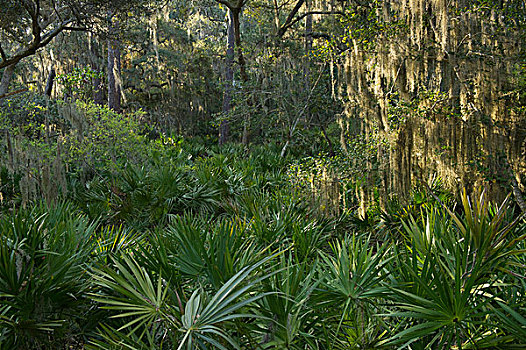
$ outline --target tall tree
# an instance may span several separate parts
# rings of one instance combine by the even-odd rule
[[[233,16],[232,10],[228,9],[227,16],[228,16],[227,35],[227,46],[225,62],[225,79],[223,101],[223,113],[225,117],[221,122],[219,129],[219,144],[223,145],[229,140],[230,126],[229,122],[226,118],[232,107],[232,98],[234,79],[234,72],[233,67],[234,63],[235,37],[234,31],[235,31]]]
[[[375,184],[381,184],[375,191],[404,198],[415,184],[420,184],[433,176],[438,176],[446,187],[455,191],[478,184],[485,184],[491,197],[499,200],[512,190],[518,195],[526,189],[526,164],[524,156],[526,150],[524,80],[526,37],[526,3],[521,0],[489,0],[484,2],[459,0],[445,1],[422,0],[413,2],[392,1],[355,1],[344,18],[343,67],[348,119],[360,119],[365,136],[376,134],[378,139],[376,163],[368,166],[367,174],[371,176],[378,168],[377,176],[368,178],[370,193],[364,197],[373,198]]]
[[[0,85],[0,97],[6,94],[16,65],[23,59],[34,54],[40,49],[49,44],[57,35],[66,30],[82,30],[86,19],[100,7],[100,1],[55,1],[23,0],[17,1],[3,0],[0,5],[0,39],[0,69],[5,68]]]
[[[225,87],[223,101],[223,112],[225,116],[231,111],[232,105],[232,98],[234,79],[233,67],[235,46],[237,47],[238,59],[238,63],[240,67],[240,75],[243,82],[248,81],[248,75],[246,69],[246,62],[243,53],[240,28],[240,16],[248,0],[238,0],[234,1],[220,0],[214,0],[227,8],[227,51],[225,61]],[[228,120],[223,119],[219,128],[219,144],[221,145],[229,140],[229,132],[230,126]]]
[[[10,65],[5,67],[4,71],[3,72],[2,77],[0,81],[0,98],[1,98],[6,95],[8,91],[9,85],[14,74],[14,69],[15,71],[16,64],[12,64]]]
[[[88,42],[89,48],[89,62],[92,70],[96,72],[101,71],[102,60],[100,51],[101,49],[99,43],[95,37],[89,32]],[[92,79],[93,91],[93,99],[96,104],[101,105],[104,103],[104,98],[103,83],[100,75],[98,74]]]
[[[63,31],[85,31],[97,21],[101,21],[107,12],[109,6],[115,10],[129,9],[141,5],[145,0],[113,0],[109,2],[98,0],[0,0],[0,69],[6,68],[3,72],[0,89],[0,97],[5,94],[12,78],[15,66],[23,59],[33,55],[48,44]]]
[[[120,76],[121,70],[121,60],[119,23],[118,19],[115,18],[113,13],[109,13],[108,20],[109,24],[108,53],[107,57],[108,59],[107,73],[108,79],[108,107],[118,113],[121,113],[121,93],[122,85]]]

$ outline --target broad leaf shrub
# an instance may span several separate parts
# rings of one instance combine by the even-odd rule
[[[129,162],[137,164],[148,158],[148,150],[152,147],[163,145],[159,143],[150,143],[148,138],[149,128],[141,123],[143,113],[139,111],[129,114],[118,114],[107,108],[90,102],[49,100],[41,96],[28,93],[2,102],[0,114],[0,159],[5,178],[11,178],[17,188],[10,186],[0,188],[3,197],[11,196],[2,200],[14,205],[25,205],[36,199],[43,198],[49,201],[66,197],[69,191],[76,191],[75,181],[84,182],[98,173],[118,169]]]

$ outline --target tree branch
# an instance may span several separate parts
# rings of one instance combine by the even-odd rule
[[[21,89],[10,92],[3,95],[0,95],[0,99],[1,99],[17,94],[22,93],[28,91],[28,89],[26,88],[22,89]]]
[[[286,30],[290,27],[290,24],[293,20],[296,15],[304,4],[306,0],[298,0],[298,1],[293,9],[289,14],[285,22],[280,28],[278,31],[278,36],[281,37],[285,34]]]
[[[46,34],[40,38],[40,36],[32,41],[29,46],[18,51],[15,55],[10,58],[0,60],[0,69],[19,62],[22,59],[31,55],[35,54],[37,50],[45,46],[55,37],[65,29],[74,19],[70,19],[61,23],[58,27],[51,31]]]
[[[66,26],[62,29],[65,31],[80,31],[85,32],[83,31],[88,31],[88,28],[84,27],[74,27]]]
[[[6,60],[7,58],[7,57],[4,50],[3,49],[1,45],[1,42],[0,45],[0,58],[1,56],[2,60]]]
[[[328,33],[316,32],[311,32],[313,33],[304,34],[304,37],[310,37],[314,39],[322,39],[331,40],[331,35],[327,34]]]
[[[231,9],[235,6],[232,6],[232,4],[229,4],[231,3],[225,0],[214,0],[217,2],[224,5],[229,9]]]
[[[283,26],[279,29],[278,36],[282,37],[288,29],[292,27],[292,26],[306,17],[310,15],[316,15],[314,14],[323,15],[327,15],[334,14],[343,15],[343,12],[337,11],[310,11],[301,15],[294,19],[289,21],[289,17]]]
[[[306,102],[303,108],[297,116],[293,123],[289,129],[288,137],[286,142],[281,151],[281,157],[284,157],[287,149],[291,141],[293,135],[300,119],[305,113],[309,107],[311,98],[323,74],[323,72],[327,64],[326,63],[320,67],[320,71],[317,79],[308,94]]]

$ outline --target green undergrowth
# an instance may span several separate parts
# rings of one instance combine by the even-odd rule
[[[321,210],[306,188],[298,188],[287,171],[294,160],[280,158],[278,149],[255,147],[250,151],[234,145],[220,149],[195,145],[189,140],[167,140],[172,146],[155,150],[140,164],[127,163],[123,167],[98,171],[82,182],[72,175],[67,196],[49,203],[29,202],[25,208],[5,209],[0,220],[0,349],[53,349],[66,347],[80,349],[366,349],[520,348],[526,345],[524,220],[513,214],[510,201],[492,205],[483,193],[464,194],[459,204],[435,185],[437,197],[415,189],[409,205],[393,203],[363,219],[344,209],[338,215]]]
[[[514,212],[511,200],[493,204],[482,191],[463,195],[458,201],[434,178],[423,188],[415,188],[403,201],[393,198],[359,216],[355,194],[360,184],[342,158],[305,158],[295,150],[282,158],[280,145],[244,146],[232,144],[218,148],[211,139],[186,139],[159,134],[142,126],[140,113],[118,116],[103,107],[76,103],[70,119],[63,119],[65,104],[46,105],[44,100],[40,116],[28,116],[41,124],[29,126],[5,112],[2,119],[10,141],[2,140],[3,164],[0,174],[0,349],[419,349],[509,349],[526,347],[525,220]],[[23,159],[29,166],[12,164]]]

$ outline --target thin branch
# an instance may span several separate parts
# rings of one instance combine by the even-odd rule
[[[75,20],[74,19],[70,19],[68,20],[63,22],[56,28],[52,31],[47,33],[42,38],[42,42],[39,48],[44,46],[46,45],[55,37],[61,32],[71,23]]]
[[[322,39],[331,40],[332,37],[329,34],[320,32],[312,32],[302,35],[305,37],[310,37],[314,39]]]
[[[281,157],[285,157],[284,156],[289,145],[298,123],[301,118],[305,113],[308,107],[309,107],[310,101],[315,89],[317,86],[323,74],[323,72],[327,64],[325,63],[322,67],[321,65],[320,71],[318,77],[316,81],[312,87],[307,98],[307,100],[303,108],[299,114],[297,116],[293,124],[289,130],[289,133],[288,138],[285,144],[282,149],[281,153]]]
[[[57,7],[57,5],[56,0],[53,0],[53,8],[54,12],[60,20],[62,20],[60,12]]]
[[[402,68],[405,63],[406,60],[404,58],[401,63],[397,71],[395,78],[392,83],[391,87],[389,91],[386,95],[387,96],[391,96],[389,95],[393,94],[393,90],[397,80],[398,80],[399,75]]]
[[[7,59],[3,59],[0,63],[0,69],[10,65],[18,63],[22,59],[31,55],[35,54],[37,50],[45,46],[54,38],[60,33],[62,32],[66,26],[75,20],[70,19],[60,24],[57,28],[47,33],[43,36],[37,40],[33,40],[29,46],[20,50],[12,57]]]
[[[28,91],[28,89],[26,88],[22,89],[21,89],[10,92],[3,95],[0,95],[0,99],[1,99],[17,94],[22,93]]]
[[[88,28],[84,27],[74,27],[66,26],[62,29],[65,31],[79,31],[84,32],[89,30]]]

